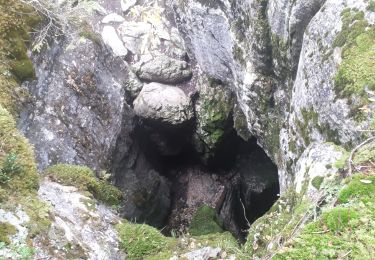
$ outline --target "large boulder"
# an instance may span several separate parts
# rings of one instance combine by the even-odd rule
[[[134,102],[134,109],[136,114],[142,118],[149,120],[167,124],[168,125],[180,125],[192,119],[193,115],[192,105],[190,100],[183,90],[179,88],[157,83],[151,83],[145,85],[135,101]]]
[[[180,60],[174,59],[164,55],[161,55],[156,57],[149,57],[145,59],[141,59],[139,63],[135,64],[137,74],[140,79],[145,81],[165,83],[168,84],[177,84],[185,81],[190,79],[192,75],[192,72],[188,66],[187,62]]]

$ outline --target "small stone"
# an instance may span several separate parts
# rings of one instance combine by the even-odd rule
[[[127,54],[127,50],[118,36],[114,27],[110,26],[104,26],[102,33],[102,37],[105,44],[109,46],[112,50],[115,56],[126,56]]]

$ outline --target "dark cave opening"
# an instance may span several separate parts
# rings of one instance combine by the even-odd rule
[[[194,214],[201,205],[208,205],[215,209],[218,216],[223,222],[223,229],[229,231],[241,242],[245,241],[249,225],[268,211],[278,198],[279,190],[278,174],[276,166],[257,143],[255,138],[245,141],[238,137],[234,129],[228,133],[217,149],[214,157],[207,165],[200,160],[200,155],[194,148],[192,141],[193,126],[186,126],[179,128],[165,128],[142,122],[135,131],[138,142],[141,150],[154,169],[168,180],[170,201],[169,211],[160,227],[165,235],[173,233],[182,234],[188,232],[188,226]]]

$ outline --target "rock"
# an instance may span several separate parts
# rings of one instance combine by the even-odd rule
[[[196,149],[200,154],[203,162],[208,163],[215,155],[216,150],[227,133],[232,129],[231,120],[234,102],[231,92],[227,90],[225,85],[218,83],[213,80],[206,80],[198,84],[199,97],[195,104],[197,123],[196,132],[194,138],[194,142]]]
[[[125,19],[121,16],[115,13],[110,13],[112,14],[109,14],[103,18],[102,22],[103,24],[116,23],[121,23],[125,21]]]
[[[113,51],[115,56],[126,56],[127,54],[127,50],[122,42],[118,36],[116,31],[114,27],[110,26],[104,26],[102,33],[102,36],[104,43],[111,47],[112,51]]]
[[[339,169],[335,167],[335,163],[342,158],[345,153],[345,150],[331,143],[313,143],[306,149],[296,163],[294,183],[296,192],[300,194],[303,194],[312,201],[315,199],[321,186],[328,181],[334,179],[337,174]]]
[[[151,24],[144,22],[137,22],[131,21],[129,22],[125,22],[120,25],[118,29],[119,34],[125,45],[127,49],[133,53],[138,55],[143,53],[149,49],[148,41],[150,37],[152,28]]]
[[[126,12],[132,7],[136,4],[137,0],[120,0],[121,6],[121,8],[124,13]]]
[[[129,69],[128,79],[125,83],[125,90],[130,101],[132,102],[139,94],[143,87],[143,83],[139,80],[135,73],[130,70]]]
[[[97,201],[78,192],[75,187],[64,186],[44,179],[41,183],[38,193],[41,200],[47,202],[51,207],[50,211],[54,218],[50,230],[46,236],[42,234],[36,236],[33,240],[34,246],[37,248],[35,258],[40,259],[72,258],[99,259],[125,259],[125,255],[120,251],[119,244],[119,240],[114,225],[120,222],[120,218],[117,217],[114,212],[105,206],[97,203]]]
[[[134,110],[136,114],[142,118],[149,120],[171,125],[180,125],[187,122],[192,119],[193,115],[191,101],[184,92],[184,91],[179,88],[157,83],[151,83],[145,85],[135,101],[134,102]]]
[[[138,63],[134,65],[136,73],[141,80],[152,82],[156,82],[168,84],[177,84],[189,80],[192,76],[192,72],[188,66],[187,62],[171,58],[164,55],[154,57],[148,57],[147,59],[143,59]]]
[[[120,178],[116,184],[121,187],[121,189],[124,193],[124,201],[120,210],[120,214],[127,219],[133,221],[140,223],[146,223],[161,228],[163,227],[166,218],[169,212],[170,204],[170,200],[169,187],[166,178],[161,176],[155,170],[144,170],[144,172],[140,172],[137,174],[128,172]]]
[[[205,247],[191,252],[185,253],[187,254],[182,255],[182,258],[185,258],[189,260],[204,260],[215,259],[220,256],[221,249],[219,248]]]

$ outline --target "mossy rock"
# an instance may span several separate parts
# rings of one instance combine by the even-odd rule
[[[34,154],[32,147],[29,143],[26,138],[22,136],[16,128],[16,124],[9,112],[0,106],[0,140],[3,140],[0,150],[0,168],[2,168],[7,155],[12,154],[16,156],[16,163],[20,169],[17,174],[12,175],[9,181],[1,186],[4,189],[8,191],[8,195],[13,194],[27,195],[30,193],[35,193],[38,187],[39,180],[39,176],[37,172]]]
[[[0,222],[0,242],[2,242],[6,244],[10,244],[10,240],[9,237],[16,234],[17,233],[17,229],[12,225],[10,223],[4,222]]]
[[[170,247],[173,239],[164,236],[156,229],[152,227],[145,224],[137,224],[128,222],[124,222],[116,226],[120,239],[120,246],[122,250],[127,253],[127,259],[144,259],[148,256],[152,256],[164,251],[163,256],[170,254],[164,250]]]
[[[51,179],[60,183],[64,185],[74,186],[83,191],[87,191],[91,193],[98,200],[110,205],[118,205],[122,198],[122,192],[112,185],[103,180],[96,179],[94,172],[90,168],[83,166],[64,164],[57,164],[46,169],[46,173]]]
[[[206,205],[202,205],[204,206],[199,207],[193,218],[189,227],[189,233],[193,236],[199,236],[223,232],[222,226],[222,222],[218,217],[215,210],[211,207]]]

